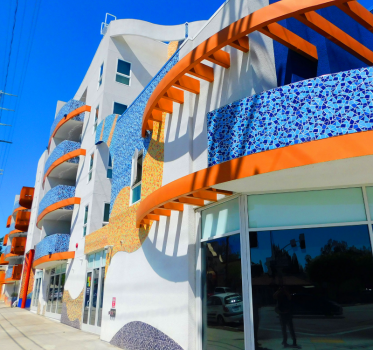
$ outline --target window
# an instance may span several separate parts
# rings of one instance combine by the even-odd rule
[[[94,125],[94,132],[96,132],[97,127],[98,123],[99,113],[99,105],[98,105],[95,110]]]
[[[112,177],[112,160],[110,152],[109,153],[109,157],[107,171],[107,178],[111,179]]]
[[[132,161],[132,171],[131,192],[131,204],[135,203],[141,199],[141,187],[142,175],[143,155],[143,151],[138,151],[136,148]]]
[[[126,111],[127,107],[127,105],[122,104],[115,102],[114,101],[113,110],[113,114],[117,114],[121,115]]]
[[[102,226],[106,226],[109,222],[110,210],[110,203],[105,203],[104,206],[103,224]]]
[[[102,82],[103,75],[103,71],[104,63],[102,63],[100,67],[99,75],[98,84],[98,88],[101,86]]]
[[[92,178],[92,173],[94,158],[94,153],[92,153],[90,158],[89,169],[88,178],[88,182],[90,182]]]
[[[117,71],[116,76],[116,81],[123,84],[128,85],[130,85],[130,78],[131,68],[131,64],[125,61],[118,59]]]
[[[86,207],[85,205],[84,214],[83,231],[83,236],[86,236],[87,232],[87,228],[88,216],[88,208],[89,210],[88,204]]]

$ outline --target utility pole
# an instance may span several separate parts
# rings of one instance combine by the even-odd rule
[[[5,95],[17,97],[19,96],[13,94],[7,93],[1,90],[0,91],[0,97],[1,95]],[[12,111],[14,112],[14,110],[1,107],[0,108],[1,110]],[[0,140],[0,142],[11,144],[12,144],[12,142],[3,140]],[[0,126],[10,126],[12,125],[0,123]],[[4,170],[0,170],[0,175],[4,174],[1,172]]]

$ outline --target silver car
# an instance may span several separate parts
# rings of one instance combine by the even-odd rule
[[[236,322],[243,323],[243,307],[242,296],[236,293],[222,293],[220,294],[216,294],[212,296],[207,299],[207,312],[208,320],[216,322],[220,325],[224,325],[226,323]]]

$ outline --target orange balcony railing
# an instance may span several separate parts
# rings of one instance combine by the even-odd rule
[[[11,268],[12,269],[10,273],[9,269],[6,273],[4,282],[7,283],[14,281],[17,281],[21,279],[23,265],[21,264],[17,265],[16,265]]]
[[[9,263],[9,262],[5,260],[5,255],[4,253],[0,255],[0,265],[8,265]]]
[[[32,205],[33,198],[34,194],[34,188],[32,187],[23,187],[20,193],[19,204],[23,207],[28,208],[26,209],[31,209]]]
[[[11,249],[10,250],[10,254],[19,255],[23,255],[25,251],[26,244],[27,238],[25,237],[17,237],[12,239]]]
[[[13,215],[10,215],[7,220],[7,222],[6,227],[9,228],[11,224],[12,216]]]
[[[16,216],[15,223],[15,229],[23,232],[27,232],[29,225],[30,218],[31,214],[31,212],[27,211],[19,211]]]
[[[4,285],[5,277],[5,271],[0,271],[0,287],[3,283]]]
[[[8,235],[7,233],[4,237],[3,242],[3,246],[6,246],[8,241]]]

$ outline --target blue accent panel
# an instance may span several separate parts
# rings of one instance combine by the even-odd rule
[[[55,161],[63,156],[68,153],[79,149],[81,148],[81,143],[67,140],[61,142],[53,151],[48,158],[45,164],[45,168],[44,173],[45,174],[50,167]],[[67,160],[67,162],[72,163],[79,163],[79,157],[77,157]]]
[[[69,250],[69,246],[70,236],[69,234],[61,234],[59,233],[47,236],[36,245],[34,261],[44,256],[57,253],[66,252]]]
[[[155,349],[164,350],[183,350],[180,345],[175,342],[175,341],[159,330],[150,325],[143,322],[135,321],[127,324],[120,329],[115,335],[109,343],[113,345],[126,350],[151,350]]]
[[[10,224],[9,229],[9,233],[14,230],[15,230],[15,222],[14,222]]]
[[[111,114],[105,118],[105,122],[103,134],[102,141],[103,142],[107,143],[110,133],[116,114]],[[95,142],[96,144],[100,143],[100,138],[103,125],[103,120],[98,126],[96,130]]]
[[[60,109],[53,123],[51,128],[50,135],[51,136],[54,130],[57,125],[64,117],[64,116],[69,114],[69,113],[82,106],[86,104],[85,103],[81,101],[73,100],[73,99],[69,101]],[[84,119],[84,113],[82,113],[72,119],[78,121],[83,121]]]
[[[13,266],[9,266],[5,274],[5,279],[11,278],[12,276],[13,270]]]
[[[208,134],[208,165],[210,166],[251,154],[305,142],[364,131],[373,129],[373,68],[369,67],[320,77],[273,89],[235,102],[220,108],[207,114]]]
[[[25,308],[30,308],[31,304],[31,299],[28,299],[27,297],[26,301]],[[22,304],[22,300],[24,299],[20,298],[18,301],[18,307],[20,308]]]
[[[12,245],[9,245],[5,247],[4,252],[4,256],[8,254],[10,254],[11,246]]]
[[[174,55],[170,58],[123,114],[118,118],[110,146],[110,150],[113,160],[113,170],[111,200],[111,208],[112,208],[116,198],[121,189],[130,185],[132,158],[136,148],[139,150],[144,149],[144,157],[151,141],[151,133],[148,133],[144,140],[141,136],[141,127],[143,114],[147,103],[150,96],[156,87],[166,74],[179,60],[179,51],[176,51]],[[106,142],[111,129],[113,115],[109,115],[105,120],[105,128],[102,141]],[[103,122],[101,122],[96,130],[96,144],[100,143],[100,138]]]
[[[318,76],[369,66],[357,58],[340,47],[295,19],[291,18],[278,22],[283,26],[316,46],[318,54],[318,62],[313,62],[296,53],[277,42],[273,40],[278,87],[302,80]],[[316,11],[319,14],[370,49],[373,50],[373,34],[363,27],[342,11],[333,5],[332,7],[327,8]],[[278,1],[270,0],[270,5]]]
[[[53,204],[65,199],[71,198],[75,196],[75,186],[59,185],[58,185],[47,192],[41,201],[40,200],[38,215],[40,215],[44,209]],[[64,207],[64,209],[73,209],[73,205],[68,206]]]

